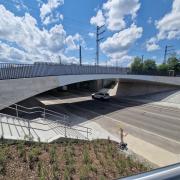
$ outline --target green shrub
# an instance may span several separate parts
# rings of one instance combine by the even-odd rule
[[[29,154],[29,165],[30,169],[33,169],[34,167],[35,162],[39,161],[39,156],[41,153],[40,149],[37,147],[32,147],[34,148],[30,149]]]
[[[46,180],[46,172],[42,165],[42,164],[41,160],[39,163],[38,161],[38,174],[39,180]]]
[[[85,165],[81,168],[80,173],[80,180],[87,180],[89,176],[90,171],[89,166]]]
[[[53,180],[59,180],[60,172],[59,166],[58,166],[57,162],[55,163],[53,163],[52,168]]]
[[[71,178],[70,174],[68,169],[66,168],[64,172],[64,180],[70,180]]]
[[[52,165],[55,161],[56,163],[57,158],[56,149],[57,148],[56,145],[53,145],[50,150],[50,162]]]
[[[18,154],[20,158],[23,158],[23,161],[26,162],[27,161],[26,154],[26,150],[25,141],[19,141],[19,143],[17,145]]]
[[[86,164],[91,163],[91,160],[87,149],[86,147],[83,151],[83,162]]]

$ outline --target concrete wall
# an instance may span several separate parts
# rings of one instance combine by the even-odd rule
[[[177,87],[168,85],[156,84],[149,83],[145,82],[139,82],[135,81],[137,82],[119,82],[118,85],[117,92],[116,96],[123,97],[134,96],[141,95],[145,95],[155,93],[162,92],[166,91],[173,90],[177,89]]]
[[[178,77],[168,77],[146,76],[130,75],[112,74],[94,74],[90,75],[68,75],[48,77],[30,78],[22,79],[0,80],[0,109],[4,109],[4,105],[9,106],[13,104],[33,96],[52,89],[79,82],[95,80],[106,79],[119,79],[125,81],[129,81],[129,80],[137,82],[137,80],[147,82],[163,84],[176,85],[180,87],[180,78]],[[136,87],[132,88],[131,84],[125,84],[121,86],[121,89],[125,89],[123,94],[127,94],[127,90],[130,92],[134,91],[134,93],[140,91],[140,89],[137,85],[137,83],[136,82]],[[143,88],[145,89],[140,92],[146,91],[145,87]],[[118,92],[122,92],[122,90],[121,91]]]
[[[0,109],[3,109],[5,105],[6,106],[9,106],[13,104],[28,98],[32,96],[36,95],[48,90],[56,88],[59,83],[59,81],[54,77],[47,77],[45,78],[36,78],[20,79],[4,80],[0,80]]]

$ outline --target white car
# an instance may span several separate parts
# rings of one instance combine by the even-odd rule
[[[110,98],[110,97],[108,93],[98,92],[93,94],[92,93],[92,98],[95,99],[105,100],[109,100]]]

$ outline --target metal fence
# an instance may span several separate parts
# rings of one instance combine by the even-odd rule
[[[52,76],[67,75],[71,75],[90,74],[126,74],[130,71],[129,68],[114,67],[104,66],[80,65],[67,65],[63,64],[47,63],[24,64],[6,64],[2,63],[4,64],[0,64],[0,80],[9,79],[29,78],[38,77]]]

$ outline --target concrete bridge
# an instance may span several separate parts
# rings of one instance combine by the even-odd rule
[[[0,64],[0,109],[2,109],[13,104],[28,98],[47,91],[55,88],[80,82],[96,80],[115,80],[119,82],[118,94],[122,96],[130,96],[148,93],[163,91],[178,88],[180,87],[180,78],[178,77],[149,76],[145,75],[135,75],[129,74],[130,70],[127,68],[114,67],[98,66],[93,66],[85,65],[81,66],[77,65],[67,65],[47,63],[38,63],[34,64]]]

